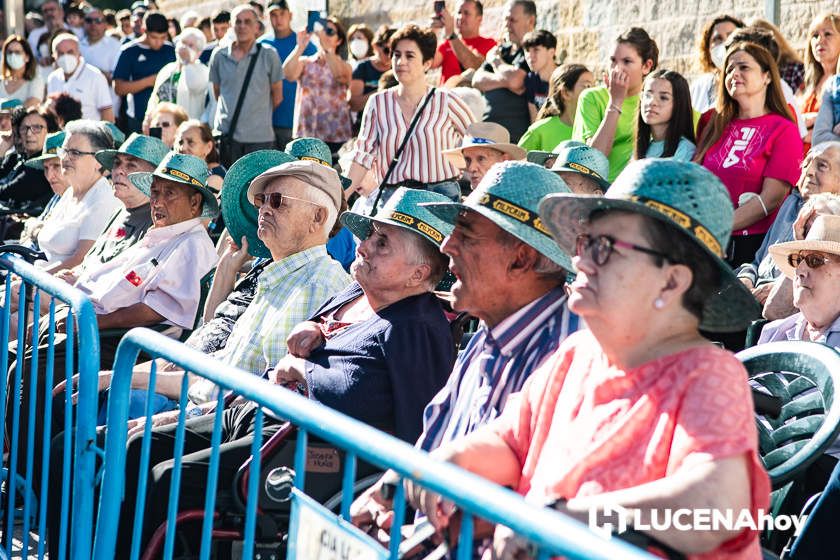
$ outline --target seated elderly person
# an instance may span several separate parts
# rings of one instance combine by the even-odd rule
[[[576,278],[570,287],[569,308],[585,320],[589,330],[572,334],[549,360],[530,377],[517,399],[511,399],[498,420],[431,454],[517,490],[531,502],[546,504],[586,522],[590,509],[613,505],[635,510],[650,527],[651,511],[672,508],[706,508],[719,511],[750,511],[754,519],[769,505],[769,481],[757,453],[757,434],[746,370],[733,355],[704,339],[698,330],[732,330],[742,328],[757,312],[757,304],[722,258],[729,237],[734,212],[725,187],[710,172],[695,164],[664,160],[643,160],[630,163],[604,197],[553,194],[542,201],[539,214],[563,250],[575,253]],[[705,554],[735,558],[760,558],[758,533],[747,529],[692,531],[669,529],[645,531],[682,554]],[[408,483],[408,495],[437,528],[449,522],[438,497]],[[496,528],[494,551],[503,558],[527,556],[524,541],[505,528]]]
[[[481,320],[479,327],[457,359],[446,385],[424,409],[424,430],[415,446],[428,451],[465,435],[496,418],[511,395],[518,392],[536,367],[555,351],[560,343],[580,326],[578,317],[568,310],[565,289],[567,275],[572,269],[571,260],[537,224],[521,219],[524,215],[537,215],[539,202],[544,196],[569,190],[556,175],[538,166],[524,162],[507,162],[494,165],[476,189],[460,204],[448,202],[426,205],[430,211],[455,227],[441,247],[442,252],[450,257],[450,268],[457,278],[452,288],[452,305],[455,310],[465,311]],[[385,530],[391,503],[381,497],[381,484],[376,484],[354,503],[351,511],[354,523],[360,526],[376,525]],[[390,472],[382,481],[391,482]],[[503,199],[507,206],[496,204]]]
[[[465,176],[469,181],[471,190],[476,188],[491,166],[502,161],[519,160],[525,160],[526,151],[515,144],[510,143],[510,136],[508,130],[498,124],[490,122],[476,122],[467,127],[460,147],[442,151],[443,157],[452,164],[463,171]]]
[[[587,145],[569,145],[574,143],[568,140],[565,144],[561,143],[554,151],[554,162],[549,169],[559,175],[564,181],[572,192],[576,194],[582,194],[603,195],[610,186],[608,179],[609,173],[609,160],[597,149]]]
[[[290,386],[304,386],[311,399],[412,442],[421,432],[423,407],[442,386],[454,363],[453,341],[441,304],[431,292],[443,275],[447,262],[437,248],[451,228],[417,204],[450,200],[442,195],[418,190],[398,189],[375,218],[349,213],[342,214],[342,223],[363,240],[351,270],[355,282],[325,303],[308,320],[294,329],[288,340],[289,352],[268,375],[275,382]],[[175,425],[152,429],[151,460],[144,527],[144,543],[166,517],[166,501],[154,497],[168,494],[174,448]],[[206,415],[186,421],[184,468],[190,474],[181,479],[180,508],[204,505],[209,434],[213,431],[214,416]],[[228,488],[238,468],[250,453],[256,403],[247,403],[224,410],[219,486]],[[128,551],[136,495],[137,473],[128,470],[119,544]],[[142,434],[128,437],[127,464],[137,465],[140,457]],[[283,421],[268,416],[263,424],[263,436],[268,437],[278,430]],[[248,196],[253,199],[271,179],[262,177],[252,182]]]
[[[60,197],[69,187],[69,183],[63,173],[57,151],[63,143],[66,134],[62,131],[50,134],[46,138],[42,155],[27,160],[25,166],[41,171],[49,184],[53,194],[52,198],[48,201],[42,213],[37,217],[27,219],[24,223],[24,228],[19,240],[21,244],[37,249],[37,239],[44,222],[50,211],[58,201]]]
[[[773,282],[780,274],[768,252],[769,246],[793,240],[793,224],[803,206],[812,195],[823,193],[840,193],[840,142],[828,142],[811,148],[802,163],[802,171],[797,186],[785,200],[778,212],[776,217],[752,263],[744,263],[735,271],[738,277],[753,293],[759,303],[764,304],[773,288]]]

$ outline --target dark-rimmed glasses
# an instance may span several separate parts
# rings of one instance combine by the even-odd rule
[[[321,206],[319,204],[309,200],[290,196],[280,193],[275,192],[273,193],[259,193],[254,195],[254,206],[259,209],[261,207],[267,202],[272,209],[278,209],[284,205],[284,201],[289,200],[297,200],[317,206]]]
[[[787,259],[789,264],[794,268],[798,267],[800,263],[804,262],[810,269],[818,269],[824,265],[835,261],[830,257],[822,253],[810,253],[804,254],[801,252],[789,254]]]
[[[597,266],[604,266],[608,261],[611,255],[616,247],[632,250],[659,257],[666,260],[670,260],[666,254],[652,249],[621,241],[607,235],[590,236],[589,234],[579,234],[576,239],[575,254],[579,257],[588,252],[590,257]]]
[[[88,155],[92,156],[97,153],[93,151],[83,151],[71,148],[67,149],[60,147],[56,150],[56,155],[60,158],[66,158],[77,159],[84,155]]]

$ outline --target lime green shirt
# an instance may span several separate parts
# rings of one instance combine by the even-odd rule
[[[580,95],[577,106],[572,137],[573,139],[588,143],[596,133],[606,115],[609,101],[609,94],[606,87],[601,86],[584,90]],[[610,168],[609,179],[611,183],[630,161],[633,153],[634,145],[634,129],[639,96],[637,95],[625,99],[622,105],[622,111],[618,121],[612,149],[608,157]]]
[[[536,150],[543,151],[551,151],[561,142],[572,138],[572,127],[562,122],[558,116],[553,116],[535,121],[528,129],[519,141],[518,145],[528,151]]]

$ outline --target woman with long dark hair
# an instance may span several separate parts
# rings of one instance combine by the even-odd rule
[[[552,150],[561,142],[571,139],[575,115],[578,99],[582,91],[593,86],[595,82],[593,73],[585,66],[581,64],[569,64],[560,66],[554,70],[551,77],[547,99],[537,115],[537,119],[523,135],[518,144],[527,150],[537,150],[548,151]]]
[[[675,71],[660,69],[649,75],[645,82],[641,96],[641,101],[636,124],[636,133],[635,158],[640,159],[653,157],[672,158],[681,161],[691,161],[695,150],[695,139],[691,101],[688,83],[683,76]]]
[[[45,92],[45,83],[38,71],[37,60],[33,53],[29,44],[24,38],[18,35],[11,35],[2,44],[2,63],[0,67],[0,73],[3,77],[0,81],[0,98],[18,99],[27,107],[37,106],[43,101]]]
[[[802,142],[792,114],[783,96],[778,70],[773,56],[764,48],[754,43],[742,42],[731,46],[727,55],[717,97],[716,113],[703,133],[694,159],[716,174],[728,189],[735,209],[732,236],[726,257],[733,266],[753,259],[776,215],[776,211],[799,177],[799,164],[802,158]]]

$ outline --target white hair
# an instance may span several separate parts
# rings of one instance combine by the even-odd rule
[[[476,122],[480,122],[484,120],[484,115],[487,109],[487,103],[483,95],[477,90],[471,87],[456,87],[449,90],[458,97],[468,106],[474,117]]]
[[[235,19],[237,15],[243,11],[250,10],[254,15],[256,20],[260,22],[260,16],[255,7],[247,3],[236,6],[232,11],[230,15],[231,19],[231,29],[233,28],[233,24]]]
[[[201,52],[206,46],[206,38],[203,33],[199,29],[192,27],[187,27],[174,39],[176,52],[181,45],[184,39],[191,38],[195,40],[197,45],[197,49]]]
[[[305,192],[308,200],[324,207],[328,213],[323,228],[324,235],[328,236],[336,222],[338,216],[338,212],[336,208],[333,200],[328,194],[321,190],[313,187],[308,187]]]
[[[182,28],[186,28],[194,26],[200,18],[199,14],[194,10],[188,10],[183,13],[179,21]]]
[[[55,36],[52,41],[51,48],[52,52],[54,52],[60,42],[67,40],[70,40],[76,43],[77,48],[80,48],[80,42],[78,38],[75,34],[68,32],[62,32]]]
[[[812,210],[816,210],[818,214],[840,215],[840,194],[828,192],[824,192],[811,195],[803,205],[798,214],[800,216],[807,214]]]

